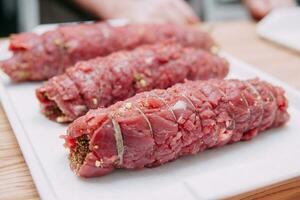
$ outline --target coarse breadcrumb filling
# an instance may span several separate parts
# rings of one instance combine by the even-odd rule
[[[57,103],[49,98],[47,93],[45,92],[42,93],[38,93],[39,98],[46,102],[43,106],[43,108],[42,112],[49,118],[56,121],[61,123],[62,122],[66,122],[64,121],[65,119],[64,114],[60,108],[58,107]]]
[[[87,136],[88,135],[83,135],[75,139],[75,147],[71,148],[70,157],[71,165],[72,169],[76,172],[80,169],[81,165],[83,164],[88,153],[91,152],[89,148],[89,141],[90,141]]]
[[[55,103],[50,106],[48,106],[44,109],[46,110],[44,111],[46,116],[49,117],[54,117],[56,118],[64,115],[63,114],[62,112],[56,104]]]

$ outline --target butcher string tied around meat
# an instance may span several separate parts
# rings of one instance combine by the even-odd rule
[[[114,135],[116,142],[118,158],[119,162],[119,163],[117,164],[122,165],[123,161],[124,151],[124,143],[122,135],[122,132],[120,126],[118,122],[115,118],[115,115],[116,113],[112,114],[110,116],[113,126],[114,130]],[[150,133],[153,138],[153,130],[150,122],[148,118],[145,114],[138,106],[134,105],[133,107],[142,115],[149,127]]]
[[[260,122],[260,124],[258,124],[258,128],[259,127],[262,121],[263,117],[264,107],[261,95],[260,94],[256,88],[252,84],[247,81],[244,83],[246,83],[246,87],[247,85],[248,87],[255,95],[256,100],[258,100],[260,107],[260,108],[262,111],[261,115],[259,116],[259,120],[256,120]]]
[[[117,164],[122,165],[123,161],[124,150],[124,146],[122,134],[120,126],[118,122],[115,118],[115,114],[111,114],[110,117],[113,125],[114,131],[114,135],[116,142],[117,150],[117,154],[119,162],[119,163]]]
[[[143,117],[148,125],[150,132],[150,133],[153,138],[153,129],[151,124],[148,118],[145,114],[138,106],[134,105],[133,106]]]
[[[164,103],[164,104],[170,112],[172,116],[173,116],[175,121],[177,121],[177,120],[176,116],[174,112],[167,103],[164,99],[155,93],[154,92],[154,96]]]
[[[186,95],[182,93],[181,96],[183,97],[194,107],[195,111],[197,110],[196,106],[194,104],[191,100],[191,99],[186,96]]]
[[[234,119],[236,119],[236,117],[234,113],[232,112],[228,112],[229,116],[231,117],[231,121],[230,126],[232,126],[229,130],[231,130],[235,129],[235,125],[236,123]],[[212,83],[213,86],[220,89],[218,91],[220,92],[224,99],[226,99],[226,95],[227,96],[223,90],[217,85]],[[234,107],[233,103],[229,100],[227,102],[230,108]],[[226,124],[226,128],[228,129],[228,127]],[[233,123],[233,127],[231,124]]]
[[[245,93],[243,89],[241,92],[241,96],[244,103],[245,102],[247,108],[247,112],[249,116],[250,117],[246,120],[249,120],[251,117],[251,113],[250,106],[248,101],[245,97],[244,93]]]
[[[196,118],[198,114],[197,109],[197,108],[190,98],[184,94],[182,92],[181,96],[185,98],[193,107],[194,108],[195,118]],[[199,122],[202,124],[202,121]]]
[[[266,84],[263,86],[267,87],[268,91],[269,89],[268,95],[269,93],[269,98],[267,98],[267,102],[270,103],[268,102],[272,102],[276,101],[276,98],[270,88],[269,85]],[[273,124],[276,118],[276,115],[278,107],[276,105],[276,110],[274,112],[275,114],[273,116],[272,123],[270,124]],[[260,127],[261,131],[262,130],[266,129],[264,127]]]

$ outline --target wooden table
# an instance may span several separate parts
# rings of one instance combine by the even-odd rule
[[[238,21],[234,22],[225,22],[213,24],[213,30],[212,34],[218,43],[223,49],[237,57],[261,69],[286,82],[300,90],[300,54],[288,50],[258,38],[255,32],[255,24],[251,22],[245,22]],[[20,199],[24,200],[33,199],[40,199],[37,192],[17,142],[1,106],[0,107],[0,199]],[[230,199],[241,199],[245,200],[254,199],[272,200],[277,199],[300,199],[300,177],[271,186],[237,196]]]

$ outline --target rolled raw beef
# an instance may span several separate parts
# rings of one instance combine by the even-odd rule
[[[173,40],[185,46],[190,46],[210,50],[213,45],[211,37],[206,33],[192,27],[172,24],[130,24],[122,26],[112,26],[106,23],[85,23],[81,24],[60,26],[56,29],[40,35],[33,33],[25,33],[13,35],[10,39],[10,50],[14,53],[10,59],[0,62],[0,66],[7,75],[14,81],[29,81],[44,80],[64,72],[66,68],[74,65],[77,61],[86,60],[100,56],[104,56],[119,50],[132,49],[143,44],[151,44],[168,39]]]
[[[186,155],[196,154],[207,149],[221,146],[230,143],[251,139],[264,130],[280,126],[287,122],[289,118],[287,111],[288,102],[282,89],[260,80],[255,79],[246,81],[234,80],[224,80],[192,81],[181,84],[177,84],[165,90],[158,89],[147,92],[140,93],[131,98],[117,103],[109,107],[92,110],[72,123],[69,127],[65,137],[66,147],[70,148],[69,156],[71,169],[80,177],[92,177],[101,176],[111,172],[116,168],[133,169],[158,166]]]
[[[228,72],[228,64],[226,60],[203,50],[189,47],[183,47],[180,45],[168,42],[158,43],[158,44],[142,46],[131,51],[122,51],[114,53],[106,57],[100,57],[87,61],[78,63],[72,68],[68,69],[66,73],[52,78],[36,91],[37,96],[41,104],[43,113],[49,118],[58,122],[69,122],[83,115],[91,108],[106,107],[118,101],[123,100],[134,95],[139,92],[146,91],[157,88],[163,89],[169,87],[186,79],[193,80],[205,80],[211,78],[224,78]]]

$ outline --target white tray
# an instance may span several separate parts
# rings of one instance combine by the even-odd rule
[[[41,83],[11,84],[6,76],[1,75],[0,94],[4,108],[18,141],[38,191],[42,199],[75,199],[134,200],[173,199],[171,200],[215,199],[224,198],[242,193],[295,177],[300,175],[300,137],[299,133],[300,127],[300,94],[296,90],[281,82],[225,53],[221,53],[231,62],[230,73],[229,77],[242,79],[258,77],[282,87],[286,90],[290,105],[289,111],[291,115],[291,119],[285,127],[268,131],[260,135],[250,142],[242,142],[216,149],[206,151],[194,156],[186,157],[157,168],[136,171],[116,170],[111,174],[103,177],[86,180],[76,177],[69,169],[66,150],[62,146],[63,142],[58,135],[65,133],[66,126],[49,121],[39,112],[39,105],[33,92]],[[5,49],[0,49],[0,54],[7,53]]]
[[[257,33],[262,37],[278,44],[299,52],[300,52],[300,7],[293,7],[291,8],[285,8],[277,9],[273,11],[266,17],[258,23],[257,28]]]

